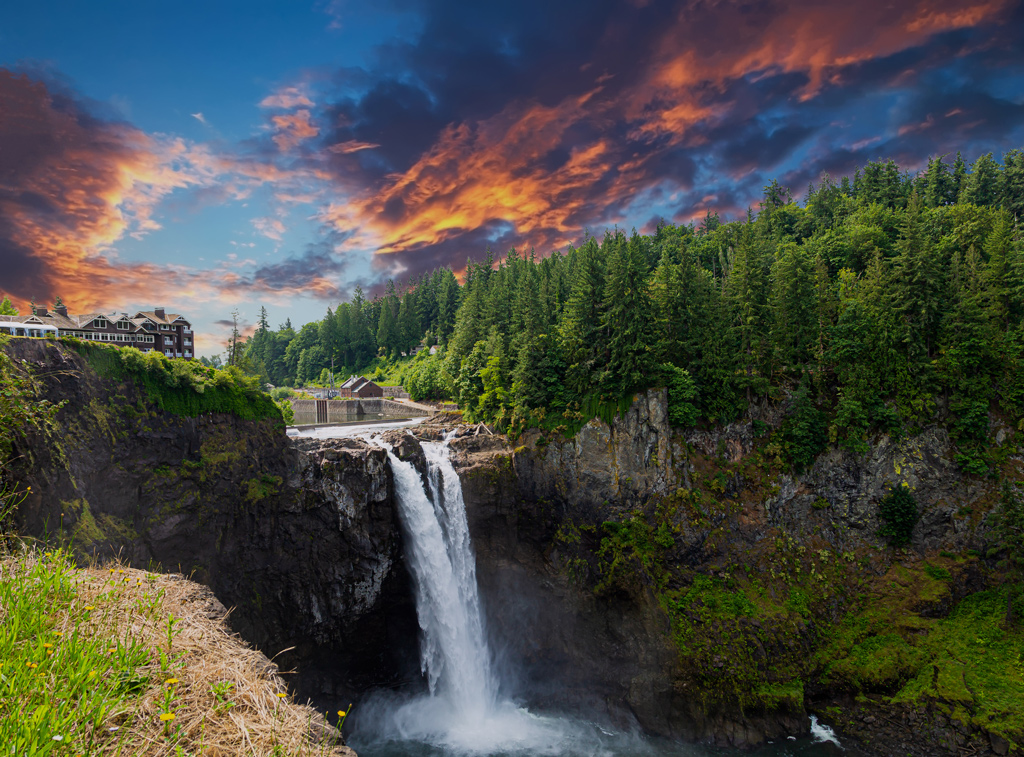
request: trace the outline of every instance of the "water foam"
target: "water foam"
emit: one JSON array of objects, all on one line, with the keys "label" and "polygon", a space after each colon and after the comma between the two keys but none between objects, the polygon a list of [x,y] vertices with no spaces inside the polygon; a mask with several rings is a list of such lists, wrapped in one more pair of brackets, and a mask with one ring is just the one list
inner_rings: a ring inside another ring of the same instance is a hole
[{"label": "water foam", "polygon": [[815,715],[811,714],[810,717],[811,726],[810,731],[815,742],[820,743],[829,742],[841,748],[843,748],[835,733],[828,725],[819,723]]}]

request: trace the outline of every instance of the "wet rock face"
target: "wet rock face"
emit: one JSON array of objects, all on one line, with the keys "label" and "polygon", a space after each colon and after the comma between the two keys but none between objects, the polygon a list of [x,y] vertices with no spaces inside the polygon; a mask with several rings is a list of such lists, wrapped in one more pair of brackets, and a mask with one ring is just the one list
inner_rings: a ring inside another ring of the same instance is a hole
[{"label": "wet rock face", "polygon": [[679,485],[675,462],[680,451],[674,449],[667,414],[667,390],[652,390],[640,396],[623,416],[615,418],[610,426],[599,419],[591,421],[572,439],[544,444],[538,431],[530,432],[522,438],[523,449],[530,449],[530,455],[516,455],[516,469],[519,486],[525,496],[535,499],[557,499],[573,506],[590,506],[596,503],[616,503],[633,502],[669,492]]}]

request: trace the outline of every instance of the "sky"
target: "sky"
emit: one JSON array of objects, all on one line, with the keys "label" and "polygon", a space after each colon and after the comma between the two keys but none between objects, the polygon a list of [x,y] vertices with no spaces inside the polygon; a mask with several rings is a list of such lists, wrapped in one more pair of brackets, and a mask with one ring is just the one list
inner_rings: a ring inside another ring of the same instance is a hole
[{"label": "sky", "polygon": [[0,8],[0,290],[22,308],[61,296],[72,313],[130,311],[162,306],[193,321],[199,355],[222,352],[233,309],[250,328],[265,306],[272,326],[316,320],[360,286],[369,294],[446,264],[461,272],[467,260],[514,247],[546,254],[613,227],[651,231],[660,220],[686,224],[711,211],[736,219],[759,201],[764,185],[776,178],[798,198],[825,173],[839,177],[872,160],[892,158],[913,173],[935,156],[1002,154],[1024,142],[1024,0],[690,1],[526,0],[484,3],[461,0],[257,0],[52,2],[15,0]]}]

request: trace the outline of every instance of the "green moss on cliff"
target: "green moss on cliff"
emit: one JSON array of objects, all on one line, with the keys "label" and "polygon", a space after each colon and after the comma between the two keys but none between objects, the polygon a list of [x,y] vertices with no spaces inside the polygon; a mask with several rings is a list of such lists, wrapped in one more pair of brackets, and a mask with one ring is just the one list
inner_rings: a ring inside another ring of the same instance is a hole
[{"label": "green moss on cliff", "polygon": [[966,566],[949,562],[946,566],[896,567],[874,583],[861,601],[836,628],[829,643],[817,653],[824,685],[857,693],[884,693],[890,703],[934,708],[959,721],[1002,736],[1012,743],[1024,744],[1024,628],[1007,622],[1007,595],[1014,587],[1004,586],[970,594],[945,617],[935,617],[950,600],[948,579],[935,576],[937,567],[954,574]]},{"label": "green moss on cliff", "polygon": [[262,500],[278,492],[283,481],[281,477],[264,474],[257,478],[250,479],[246,483],[246,489],[245,498],[247,502],[254,503]]}]

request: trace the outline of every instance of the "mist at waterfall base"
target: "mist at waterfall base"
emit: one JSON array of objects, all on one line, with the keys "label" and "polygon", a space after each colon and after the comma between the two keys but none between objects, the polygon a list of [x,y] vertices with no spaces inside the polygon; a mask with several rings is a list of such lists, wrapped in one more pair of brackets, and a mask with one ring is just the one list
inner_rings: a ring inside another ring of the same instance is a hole
[{"label": "mist at waterfall base", "polygon": [[[578,717],[533,712],[502,694],[484,630],[472,550],[460,480],[450,461],[447,437],[443,442],[421,442],[427,464],[427,487],[413,464],[398,458],[387,444],[379,442],[388,452],[405,539],[406,558],[412,574],[420,629],[421,668],[430,689],[426,695],[404,695],[380,691],[363,698],[353,715],[348,743],[363,757],[467,755],[550,755],[558,757],[692,755],[712,754],[701,747],[642,737],[638,732],[621,731]],[[744,755],[821,757],[849,753],[829,740],[830,732],[820,729],[817,737],[770,746]]]}]

